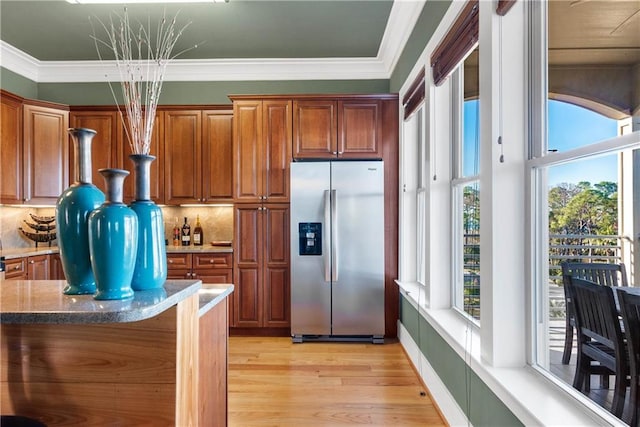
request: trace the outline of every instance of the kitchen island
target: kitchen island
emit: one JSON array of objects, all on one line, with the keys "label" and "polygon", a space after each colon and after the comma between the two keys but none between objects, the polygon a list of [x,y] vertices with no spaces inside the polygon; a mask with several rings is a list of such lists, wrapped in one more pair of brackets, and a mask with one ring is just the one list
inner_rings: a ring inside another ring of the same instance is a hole
[{"label": "kitchen island", "polygon": [[213,425],[210,421],[214,416],[226,423],[226,383],[227,297],[233,290],[233,285],[204,285],[198,280],[168,280],[162,290],[136,292],[133,299],[118,301],[95,301],[92,296],[67,296],[62,293],[66,281],[17,281],[1,281],[0,324],[0,413],[4,415],[22,415],[39,420],[50,426],[63,425],[101,426],[106,425],[171,425],[180,426]]}]

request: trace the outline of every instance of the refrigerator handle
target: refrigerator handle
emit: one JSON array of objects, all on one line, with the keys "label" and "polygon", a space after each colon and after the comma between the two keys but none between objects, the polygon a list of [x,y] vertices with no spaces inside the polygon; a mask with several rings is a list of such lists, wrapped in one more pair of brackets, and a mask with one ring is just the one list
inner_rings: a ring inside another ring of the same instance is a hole
[{"label": "refrigerator handle", "polygon": [[339,257],[338,250],[339,246],[338,241],[338,236],[337,229],[338,231],[337,202],[337,190],[331,190],[331,225],[332,265],[332,276],[333,282],[338,282],[338,263]]},{"label": "refrigerator handle", "polygon": [[324,190],[324,223],[322,233],[322,247],[324,264],[325,276],[325,282],[331,282],[331,255],[332,251],[330,250],[329,235],[327,231],[331,226],[331,200],[330,190]]}]

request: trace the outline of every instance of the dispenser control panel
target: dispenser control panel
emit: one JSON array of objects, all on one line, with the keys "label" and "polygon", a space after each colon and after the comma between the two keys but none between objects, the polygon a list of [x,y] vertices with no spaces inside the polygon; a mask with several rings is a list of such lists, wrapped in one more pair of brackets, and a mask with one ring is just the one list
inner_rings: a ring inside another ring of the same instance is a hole
[{"label": "dispenser control panel", "polygon": [[322,255],[322,223],[299,223],[299,255]]}]

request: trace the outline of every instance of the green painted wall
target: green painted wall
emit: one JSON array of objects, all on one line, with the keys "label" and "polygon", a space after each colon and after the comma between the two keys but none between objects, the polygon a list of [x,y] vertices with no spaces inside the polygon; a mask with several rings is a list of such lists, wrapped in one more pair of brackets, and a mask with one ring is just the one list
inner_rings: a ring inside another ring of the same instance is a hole
[{"label": "green painted wall", "polygon": [[33,99],[37,98],[37,89],[38,91],[37,83],[3,67],[0,67],[0,88],[22,97]]},{"label": "green painted wall", "polygon": [[445,341],[403,295],[400,302],[400,318],[402,323],[458,404],[462,409],[473,426],[477,427],[524,426],[509,409],[470,368],[465,362]]},{"label": "green painted wall", "polygon": [[[307,94],[320,93],[389,93],[389,80],[309,80],[307,81],[239,81],[217,82],[164,82],[160,99],[160,104],[182,105],[187,104],[231,104],[228,94],[294,94],[303,93]],[[107,83],[40,83],[38,87],[38,99],[72,105],[107,105],[115,103]],[[119,94],[120,88],[117,82],[114,86],[114,91]]]},{"label": "green painted wall", "polygon": [[398,92],[432,36],[441,20],[451,4],[451,0],[439,0],[435,1],[427,1],[415,26],[409,39],[406,44],[390,79],[390,92]]}]

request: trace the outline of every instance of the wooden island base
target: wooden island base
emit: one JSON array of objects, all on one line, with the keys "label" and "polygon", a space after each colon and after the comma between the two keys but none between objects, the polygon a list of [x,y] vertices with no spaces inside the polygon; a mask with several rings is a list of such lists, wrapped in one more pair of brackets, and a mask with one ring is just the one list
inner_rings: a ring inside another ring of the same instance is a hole
[{"label": "wooden island base", "polygon": [[89,426],[122,425],[175,426],[226,425],[227,309],[226,298],[204,312],[199,313],[199,294],[195,293],[155,316],[145,320],[119,323],[61,324],[0,324],[1,345],[0,362],[0,413],[4,415],[20,415],[36,419],[50,426],[78,425]]}]

